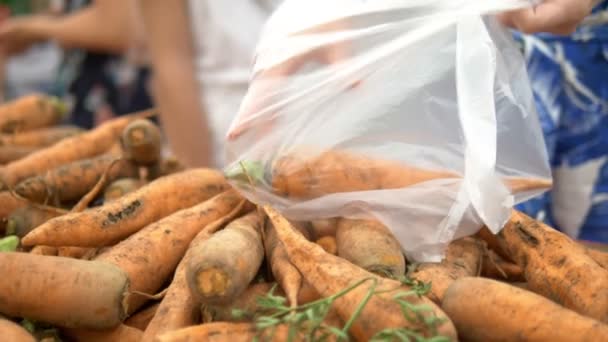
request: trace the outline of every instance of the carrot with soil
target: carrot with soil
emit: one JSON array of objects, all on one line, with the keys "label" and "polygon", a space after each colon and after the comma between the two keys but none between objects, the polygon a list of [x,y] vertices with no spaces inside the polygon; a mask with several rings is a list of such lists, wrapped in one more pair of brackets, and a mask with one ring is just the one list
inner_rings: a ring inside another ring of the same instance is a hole
[{"label": "carrot with soil", "polygon": [[121,145],[127,158],[132,160],[139,165],[154,165],[159,163],[161,152],[161,136],[160,129],[153,123],[149,120],[145,119],[137,119],[126,126],[121,135]]},{"label": "carrot with soil", "polygon": [[493,251],[488,249],[484,254],[482,265],[481,275],[484,277],[496,279],[511,282],[526,282],[523,273],[523,269],[515,263],[506,261]]},{"label": "carrot with soil", "polygon": [[448,247],[444,260],[439,263],[425,263],[419,264],[410,276],[414,279],[431,284],[431,288],[427,296],[436,303],[440,304],[445,292],[450,285],[457,279],[468,276],[477,276],[480,272],[483,253],[482,245],[475,239],[468,237],[453,241]]},{"label": "carrot with soil", "polygon": [[537,221],[518,211],[514,210],[509,220],[498,236],[499,240],[503,247],[523,270],[529,289],[581,314],[594,318],[603,322],[608,322],[608,270],[601,267],[587,252],[586,248],[572,240],[564,234]]},{"label": "carrot with soil", "polygon": [[7,219],[6,230],[6,235],[16,235],[21,238],[28,234],[32,230],[42,224],[55,217],[62,215],[60,211],[29,205],[17,209],[11,213]]},{"label": "carrot with soil", "polygon": [[322,238],[326,236],[335,236],[338,226],[339,218],[331,218],[327,219],[322,219],[311,221],[312,230],[316,239]]},{"label": "carrot with soil", "polygon": [[144,308],[135,313],[123,322],[124,324],[130,327],[138,329],[143,332],[156,313],[160,304],[161,303],[155,303]]},{"label": "carrot with soil", "polygon": [[0,146],[18,146],[41,147],[49,146],[59,141],[72,136],[83,133],[83,129],[76,126],[66,125],[59,125],[61,126],[56,126],[18,133],[10,134],[0,134]]},{"label": "carrot with soil", "polygon": [[[94,187],[98,181],[111,164],[118,158],[115,155],[106,153],[100,156],[79,160],[51,169],[40,175],[33,176],[22,181],[15,186],[14,191],[21,196],[35,202],[42,203],[50,196],[52,200],[63,202],[78,200]],[[126,160],[120,160],[114,164],[108,173],[108,177],[109,181],[123,177],[136,177],[138,174],[138,167],[133,163]]]},{"label": "carrot with soil", "polygon": [[195,298],[202,304],[226,304],[231,302],[241,294],[253,280],[261,265],[264,257],[264,250],[261,233],[263,219],[257,211],[253,211],[231,222],[222,230],[216,233],[197,248],[191,249],[190,256],[186,265],[186,277],[189,286]]},{"label": "carrot with soil", "polygon": [[24,158],[8,164],[0,169],[0,178],[4,188],[15,186],[17,183],[29,177],[40,174],[50,169],[78,160],[89,158],[103,154],[112,147],[120,135],[123,129],[133,120],[138,118],[153,115],[153,111],[149,110],[138,113],[119,117],[106,122],[88,132],[65,139],[49,147],[33,153]]},{"label": "carrot with soil", "polygon": [[27,131],[43,127],[51,126],[60,122],[67,113],[67,109],[64,103],[57,98],[39,94],[32,94],[15,99],[0,106],[0,132],[5,133],[12,133],[22,131]]},{"label": "carrot with soil", "polygon": [[0,285],[0,312],[14,317],[23,317],[65,327],[78,327],[100,329],[115,327],[127,316],[125,306],[128,290],[128,280],[125,274],[116,266],[104,263],[57,257],[14,252],[0,253],[0,271],[4,278]]},{"label": "carrot with soil", "polygon": [[0,220],[7,219],[10,214],[16,210],[20,208],[26,207],[29,203],[27,201],[21,198],[16,197],[8,191],[0,191]]},{"label": "carrot with soil", "polygon": [[[170,276],[183,256],[194,236],[209,224],[221,218],[240,210],[244,199],[233,190],[229,190],[210,199],[192,207],[178,211],[156,222],[152,223],[133,235],[117,244],[106,252],[97,256],[96,260],[111,263],[122,269],[129,277],[131,290],[148,294],[156,293]],[[146,300],[144,296],[132,295],[129,302],[129,313],[135,312]]]},{"label": "carrot with soil", "polygon": [[384,276],[402,276],[405,272],[405,258],[401,250],[401,246],[387,227],[375,220],[363,220],[341,219],[338,224],[336,235],[337,252],[339,256],[368,271]]},{"label": "carrot with soil", "polygon": [[139,329],[128,326],[124,324],[121,324],[114,328],[102,330],[78,329],[63,329],[64,334],[76,341],[97,342],[140,342],[143,332]]},{"label": "carrot with soil", "polygon": [[[412,289],[395,280],[379,277],[360,268],[341,258],[327,253],[319,246],[303,238],[300,234],[296,234],[288,221],[272,208],[268,206],[263,207],[276,229],[278,238],[283,244],[290,260],[298,269],[306,281],[311,284],[322,297],[329,297],[342,292],[333,302],[333,307],[346,323],[345,327],[357,340],[367,340],[388,328],[407,329],[426,337],[441,335],[456,341],[456,331],[449,319],[433,302],[426,298],[412,293]],[[425,308],[417,313],[419,318],[411,321],[404,316],[404,308],[421,305]],[[353,313],[358,313],[358,317],[353,317]]]},{"label": "carrot with soil", "polygon": [[25,157],[39,150],[39,147],[23,146],[0,146],[0,164],[7,164],[16,161]]},{"label": "carrot with soil", "polygon": [[209,169],[191,169],[186,171],[158,179],[133,192],[126,195],[118,200],[107,203],[102,206],[89,209],[82,212],[66,214],[49,221],[30,232],[22,241],[25,246],[41,244],[57,246],[99,247],[113,244],[136,232],[145,226],[181,209],[187,208],[210,198],[226,190],[228,186],[220,172]]},{"label": "carrot with soil", "polygon": [[608,335],[608,326],[593,319],[578,314],[534,293],[494,280],[482,278],[465,277],[455,281],[446,291],[441,306],[453,321],[457,328],[459,333],[463,340],[475,342],[503,341],[604,341]]},{"label": "carrot with soil", "polygon": [[314,242],[316,243],[320,246],[327,252],[334,255],[337,255],[338,251],[337,250],[337,242],[335,237],[333,236],[324,236]]},{"label": "carrot with soil", "polygon": [[[277,342],[288,341],[289,333],[287,326],[279,326],[271,333],[259,333],[254,324],[246,323],[214,322],[185,328],[163,334],[157,338],[157,342],[176,342],[197,341],[220,342],[248,342],[253,341],[257,338],[260,341],[275,341]],[[300,340],[296,338],[296,341]]]}]

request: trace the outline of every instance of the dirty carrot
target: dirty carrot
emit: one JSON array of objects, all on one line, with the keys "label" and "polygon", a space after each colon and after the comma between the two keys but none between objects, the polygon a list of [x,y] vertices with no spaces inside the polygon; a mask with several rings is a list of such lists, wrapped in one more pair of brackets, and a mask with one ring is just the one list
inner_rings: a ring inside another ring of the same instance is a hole
[{"label": "dirty carrot", "polygon": [[327,252],[334,255],[337,255],[337,242],[335,237],[333,236],[324,236],[319,239],[315,242],[319,245]]},{"label": "dirty carrot", "polygon": [[96,248],[76,247],[71,246],[69,247],[57,247],[57,255],[61,257],[65,257],[79,259],[89,259],[96,254]]},{"label": "dirty carrot", "polygon": [[509,220],[498,236],[500,243],[523,270],[529,289],[581,314],[591,317],[604,322],[608,322],[608,270],[603,268],[587,254],[586,248],[574,241],[564,234],[515,210],[514,209]]},{"label": "dirty carrot", "polygon": [[89,158],[105,153],[115,142],[126,125],[133,120],[142,116],[151,115],[152,111],[145,111],[143,112],[119,117],[108,121],[102,124],[91,131],[67,138],[47,148],[42,149],[27,156],[19,160],[8,164],[0,169],[0,179],[5,188],[14,186],[22,180],[35,175],[41,174],[45,171],[73,161]]},{"label": "dirty carrot", "polygon": [[151,165],[156,164],[160,161],[161,149],[161,135],[160,130],[157,125],[146,119],[139,119],[133,121],[126,126],[121,135],[120,141],[126,157],[132,160],[139,165]]},{"label": "dirty carrot", "polygon": [[158,308],[160,304],[159,303],[155,303],[142,309],[135,313],[123,322],[126,325],[140,330],[143,332],[156,313]]},{"label": "dirty carrot", "polygon": [[38,128],[51,126],[58,123],[67,113],[67,109],[60,99],[40,94],[32,94],[15,99],[0,106],[0,132],[5,133],[10,133],[22,131],[26,131]]},{"label": "dirty carrot", "polygon": [[465,277],[455,281],[446,291],[441,306],[453,321],[462,339],[468,341],[540,341],[604,341],[608,335],[608,326],[593,319],[578,314],[532,292],[490,279],[482,278]]},{"label": "dirty carrot", "polygon": [[592,249],[588,249],[587,252],[592,259],[596,261],[599,265],[608,270],[608,252],[604,252],[597,250]]},{"label": "dirty carrot", "polygon": [[[170,276],[183,256],[190,242],[199,231],[212,222],[231,213],[236,210],[240,210],[239,206],[244,200],[233,190],[229,190],[210,199],[192,207],[178,211],[156,222],[152,223],[128,238],[122,241],[104,253],[97,256],[96,260],[111,263],[122,269],[129,277],[131,290],[149,294],[155,294]],[[128,306],[130,314],[138,309],[147,299],[141,296],[132,295]]]},{"label": "dirty carrot", "polygon": [[[17,184],[14,189],[17,194],[30,200],[40,203],[44,202],[47,198],[51,199],[51,202],[56,201],[64,202],[78,200],[94,187],[97,182],[107,169],[118,157],[110,154],[104,154],[97,157],[79,160],[51,169],[40,175],[34,176],[26,179]],[[110,181],[120,177],[136,177],[138,173],[138,169],[136,165],[126,160],[121,160],[112,165],[107,177]]]},{"label": "dirty carrot", "polygon": [[28,252],[31,254],[36,255],[53,256],[57,256],[58,254],[58,249],[57,247],[49,246],[39,245],[34,247]]},{"label": "dirty carrot", "polygon": [[468,276],[477,276],[481,267],[481,262],[483,254],[482,245],[475,239],[467,237],[454,241],[448,246],[445,257],[441,263],[424,263],[417,265],[415,271],[411,273],[410,277],[427,283],[431,283],[431,288],[427,296],[436,303],[440,304],[446,290],[456,279]]},{"label": "dirty carrot", "polygon": [[326,236],[335,236],[339,220],[338,218],[330,218],[328,219],[322,219],[311,221],[312,230],[314,234],[315,239],[319,239]]},{"label": "dirty carrot", "polygon": [[234,210],[233,212],[205,226],[196,236],[191,242],[185,255],[176,268],[173,279],[153,318],[148,325],[142,338],[142,342],[152,341],[159,335],[163,333],[196,324],[200,315],[200,307],[193,296],[188,286],[186,278],[186,264],[190,258],[192,251],[197,248],[234,217],[238,211]]},{"label": "dirty carrot", "polygon": [[0,146],[0,164],[6,164],[23,158],[40,149],[39,147],[23,146]]},{"label": "dirty carrot", "polygon": [[336,239],[338,254],[341,257],[364,269],[382,276],[400,276],[404,274],[405,270],[405,259],[400,245],[388,228],[379,222],[374,220],[363,220],[341,219],[338,224],[336,235]]},{"label": "dirty carrot", "polygon": [[287,326],[281,325],[271,331],[259,333],[254,324],[248,323],[213,322],[194,326],[164,333],[155,340],[161,342],[176,342],[197,341],[220,342],[248,342],[256,340],[269,342],[274,341],[279,342],[288,341],[289,330]]},{"label": "dirty carrot", "polygon": [[267,261],[270,266],[271,271],[275,279],[285,293],[288,300],[292,308],[298,306],[298,297],[302,283],[302,276],[295,266],[291,263],[282,244],[278,240],[275,229],[272,226],[272,222],[267,222],[264,231],[264,244]]},{"label": "dirty carrot", "polygon": [[6,341],[25,342],[34,342],[37,340],[30,333],[18,324],[13,322],[6,319],[0,318],[0,330],[2,333],[2,339]]},{"label": "dirty carrot", "polygon": [[220,172],[209,169],[191,169],[183,172],[160,178],[133,192],[128,194],[117,200],[77,213],[70,213],[51,220],[33,230],[22,241],[25,247],[40,244],[60,246],[98,247],[113,244],[141,229],[145,226],[181,209],[187,208],[203,201],[225,190],[228,186]]},{"label": "dirty carrot", "polygon": [[128,193],[132,192],[142,187],[146,183],[138,178],[121,178],[111,183],[105,188],[103,196],[105,202],[111,201],[121,197]]},{"label": "dirty carrot", "polygon": [[487,248],[495,253],[499,256],[506,261],[513,261],[513,260],[507,251],[502,247],[496,234],[492,232],[486,227],[484,226],[477,232],[476,237],[477,237],[486,243]]},{"label": "dirty carrot", "polygon": [[235,317],[234,310],[251,313],[256,311],[258,307],[258,298],[268,293],[272,289],[275,284],[271,283],[257,283],[252,284],[230,303],[225,305],[201,305],[201,316],[204,323],[215,321],[234,322],[247,321],[249,317]]},{"label": "dirty carrot", "polygon": [[115,327],[125,318],[125,306],[128,288],[128,279],[120,269],[113,265],[97,262],[51,256],[46,256],[14,252],[0,253],[0,272],[3,276],[3,280],[0,284],[0,312],[17,317],[24,317],[65,327],[77,327],[101,329]]},{"label": "dirty carrot", "polygon": [[59,211],[30,205],[25,207],[19,208],[12,212],[7,219],[6,230],[7,235],[13,234],[18,236],[23,237],[35,228],[53,218],[62,215]]},{"label": "dirty carrot", "polygon": [[10,214],[17,209],[22,208],[28,205],[27,201],[23,199],[16,197],[8,191],[0,191],[0,220],[7,219]]},{"label": "dirty carrot", "polygon": [[84,132],[84,130],[76,126],[65,125],[43,128],[31,131],[11,134],[0,134],[0,146],[5,146],[9,145],[16,146],[44,147],[49,146],[61,140]]},{"label": "dirty carrot", "polygon": [[[276,230],[278,238],[284,246],[290,260],[299,270],[306,281],[311,284],[322,297],[329,297],[360,282],[360,284],[333,301],[333,307],[345,322],[350,333],[359,340],[368,340],[377,333],[387,328],[410,328],[425,336],[434,336],[441,335],[456,340],[457,336],[456,331],[449,319],[434,303],[425,297],[420,297],[414,294],[401,299],[406,300],[411,305],[421,304],[427,309],[421,314],[425,317],[424,322],[416,320],[410,321],[405,317],[401,306],[396,300],[396,295],[412,289],[395,280],[379,277],[358,267],[343,259],[325,252],[320,246],[308,241],[295,231],[289,222],[270,206],[263,206]],[[368,300],[355,319],[351,321],[353,314],[359,310],[364,298]],[[432,327],[427,323],[432,316],[439,318]]]},{"label": "dirty carrot", "polygon": [[80,329],[63,329],[62,332],[69,337],[76,341],[97,342],[140,342],[143,332],[139,329],[122,324],[116,326],[118,327],[102,330]]},{"label": "dirty carrot", "polygon": [[482,265],[481,274],[484,277],[507,281],[508,282],[520,282],[525,281],[522,268],[515,263],[506,261],[492,250],[487,250],[484,254]]},{"label": "dirty carrot", "polygon": [[263,218],[255,210],[227,224],[224,229],[216,233],[197,248],[191,249],[190,257],[186,263],[186,277],[189,286],[195,298],[202,304],[226,304],[231,302],[243,292],[254,278],[263,261],[264,253],[261,233]]}]

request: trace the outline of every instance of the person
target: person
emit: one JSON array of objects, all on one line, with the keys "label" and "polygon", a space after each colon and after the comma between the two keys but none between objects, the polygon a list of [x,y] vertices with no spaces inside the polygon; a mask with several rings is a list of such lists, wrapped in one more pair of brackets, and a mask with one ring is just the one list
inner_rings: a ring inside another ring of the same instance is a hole
[{"label": "person", "polygon": [[608,244],[608,84],[604,81],[608,75],[608,1],[578,1],[575,7],[565,7],[561,13],[554,7],[551,18],[568,13],[575,16],[568,25],[545,33],[537,33],[533,24],[524,24],[507,18],[506,22],[520,28],[523,33],[517,33],[516,37],[523,47],[539,116],[544,133],[551,164],[553,168],[554,186],[550,193],[521,205],[520,209],[575,238]]},{"label": "person", "polygon": [[172,151],[187,166],[209,166],[222,167],[224,159],[223,149],[225,135],[232,120],[236,114],[248,88],[251,62],[258,39],[265,22],[280,2],[276,0],[205,1],[199,0],[168,1],[164,0],[144,0],[139,3],[147,39],[146,43],[153,68],[154,98],[160,110],[161,120]]},{"label": "person", "polygon": [[147,93],[146,84],[149,73],[144,64],[125,56],[133,47],[143,40],[143,33],[137,14],[136,1],[101,0],[87,1],[72,0],[65,3],[65,14],[60,15],[37,14],[20,16],[4,20],[0,26],[0,50],[4,56],[14,56],[42,43],[54,42],[66,50],[54,87],[49,93],[60,96],[73,103],[70,118],[71,123],[89,129],[110,117],[148,108],[152,106],[151,100]]}]

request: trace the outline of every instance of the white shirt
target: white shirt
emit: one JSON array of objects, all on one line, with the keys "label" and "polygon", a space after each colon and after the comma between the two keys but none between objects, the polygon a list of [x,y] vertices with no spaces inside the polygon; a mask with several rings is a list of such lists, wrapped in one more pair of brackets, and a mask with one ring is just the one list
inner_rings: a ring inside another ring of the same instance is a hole
[{"label": "white shirt", "polygon": [[212,136],[213,149],[215,156],[215,167],[221,167],[224,163],[224,145],[225,137],[231,122],[238,112],[240,104],[247,91],[255,49],[261,32],[268,17],[281,1],[277,0],[217,0],[213,1],[199,0],[190,0],[190,14],[195,50],[197,55],[195,63],[197,78],[201,87],[201,101],[204,106]]}]

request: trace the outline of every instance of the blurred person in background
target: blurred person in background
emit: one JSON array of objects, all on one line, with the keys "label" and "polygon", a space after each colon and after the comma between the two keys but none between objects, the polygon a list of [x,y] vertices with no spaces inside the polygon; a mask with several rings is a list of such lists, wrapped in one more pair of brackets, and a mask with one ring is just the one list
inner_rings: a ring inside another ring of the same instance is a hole
[{"label": "blurred person in background", "polygon": [[147,91],[147,81],[149,74],[144,61],[134,59],[130,52],[139,42],[143,42],[143,32],[138,20],[136,0],[103,0],[85,1],[71,0],[69,1],[55,1],[54,7],[58,7],[63,14],[45,13],[33,13],[11,17],[2,21],[0,25],[0,49],[4,56],[15,56],[50,42],[58,45],[65,50],[54,81],[54,86],[46,92],[67,99],[71,106],[70,122],[84,128],[90,128],[111,117],[151,107],[152,103]]},{"label": "blurred person in background", "polygon": [[[526,33],[545,31],[551,33],[515,34],[523,47],[533,91],[553,170],[554,184],[553,190],[542,197],[522,204],[520,209],[562,231],[573,238],[598,242],[608,243],[608,1],[570,0],[554,1],[546,0],[539,5],[545,7],[546,16],[536,23],[532,19],[535,14],[532,10],[515,16],[503,18],[504,22]],[[560,18],[570,18],[565,25],[554,25]],[[543,23],[551,29],[539,29]],[[570,7],[561,7],[557,5],[569,3]],[[540,6],[536,10],[537,17]]]}]

